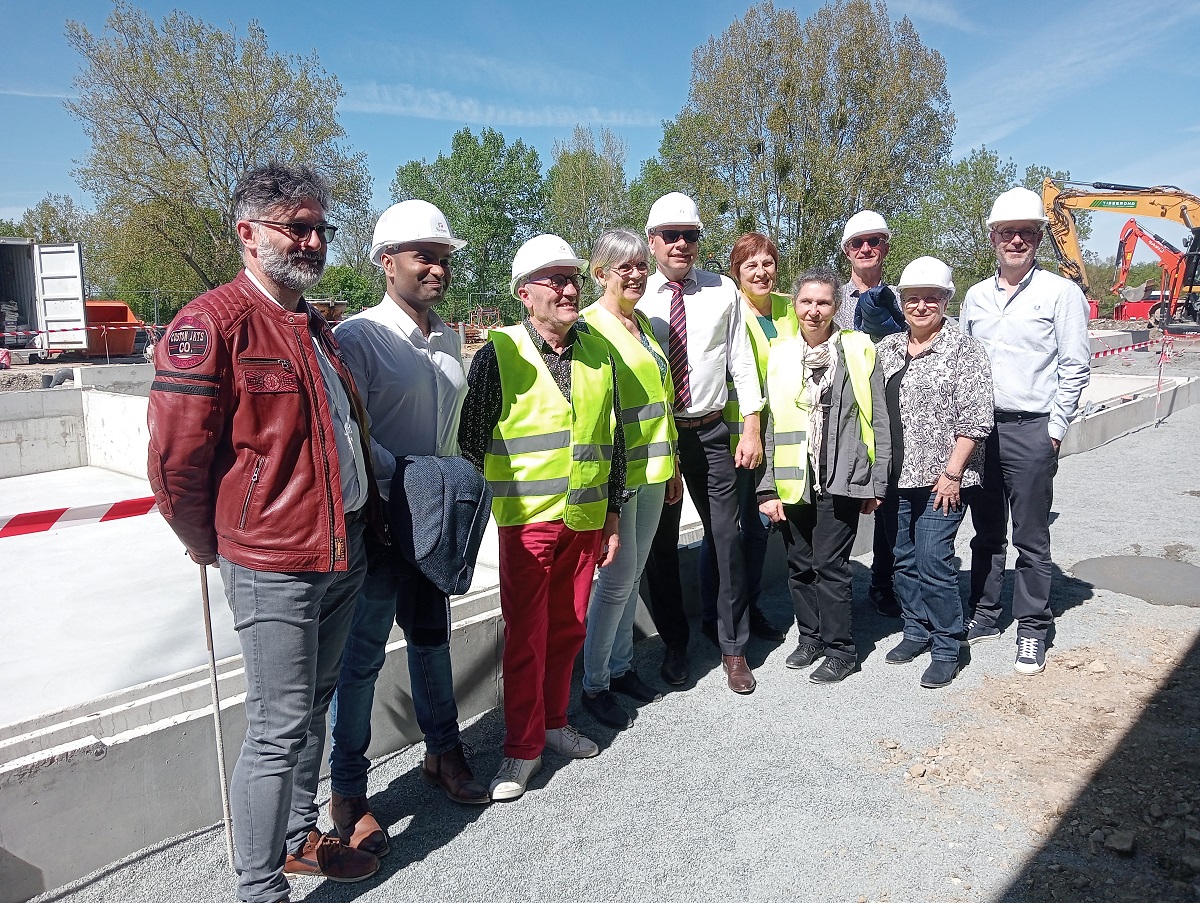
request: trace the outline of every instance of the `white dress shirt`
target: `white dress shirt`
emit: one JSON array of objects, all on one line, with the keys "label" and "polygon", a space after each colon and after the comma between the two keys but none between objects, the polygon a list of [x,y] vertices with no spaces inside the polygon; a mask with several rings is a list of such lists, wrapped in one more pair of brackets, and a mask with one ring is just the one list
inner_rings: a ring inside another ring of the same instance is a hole
[{"label": "white dress shirt", "polygon": [[[314,347],[329,407],[335,422],[334,436],[338,460],[344,512],[350,513],[361,509],[368,501],[368,485],[359,427],[353,416],[352,406],[337,371],[329,360],[316,335],[309,330],[309,335]],[[246,275],[262,294],[281,307],[279,300],[272,295],[250,270],[246,269]]]},{"label": "white dress shirt", "polygon": [[[675,409],[678,417],[699,417],[724,408],[728,397],[726,373],[732,378],[743,417],[760,411],[764,405],[756,365],[745,322],[740,293],[733,281],[721,275],[693,268],[683,282],[687,337],[687,350],[691,404],[685,409]],[[663,350],[669,352],[669,329],[672,294],[667,278],[659,271],[648,277],[646,292],[636,308],[646,315]]]},{"label": "white dress shirt", "polygon": [[1081,393],[1090,380],[1090,346],[1088,334],[1088,306],[1082,291],[1071,281],[1035,266],[1009,295],[999,284],[998,274],[971,287],[966,294],[959,317],[960,330],[982,342],[991,362],[996,411],[1050,413],[1048,432],[1052,439],[1062,440],[1077,409]]},{"label": "white dress shirt", "polygon": [[430,334],[427,338],[409,315],[386,294],[380,303],[341,322],[334,330],[340,349],[352,373],[368,413],[376,474],[383,497],[388,498],[396,458],[411,455],[451,456],[459,454],[458,431],[461,409],[467,388],[458,335],[430,310]]}]

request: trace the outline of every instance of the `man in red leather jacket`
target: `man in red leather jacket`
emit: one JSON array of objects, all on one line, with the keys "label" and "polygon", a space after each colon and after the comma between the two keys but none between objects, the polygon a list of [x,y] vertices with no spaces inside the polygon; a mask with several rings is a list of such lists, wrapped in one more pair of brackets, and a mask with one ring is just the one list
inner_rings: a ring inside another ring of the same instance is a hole
[{"label": "man in red leather jacket", "polygon": [[301,297],[320,277],[334,228],[324,220],[330,197],[325,183],[311,168],[270,164],[243,175],[234,193],[234,218],[245,268],[234,280],[195,299],[181,311],[156,349],[148,418],[150,434],[148,472],[160,511],[199,565],[218,563],[242,648],[245,669],[247,733],[230,783],[239,899],[251,903],[275,903],[289,899],[288,873],[322,875],[338,881],[358,881],[376,872],[377,858],[317,832],[316,792],[329,707],[356,598],[367,569],[363,529],[379,510],[362,407],[329,329]]}]

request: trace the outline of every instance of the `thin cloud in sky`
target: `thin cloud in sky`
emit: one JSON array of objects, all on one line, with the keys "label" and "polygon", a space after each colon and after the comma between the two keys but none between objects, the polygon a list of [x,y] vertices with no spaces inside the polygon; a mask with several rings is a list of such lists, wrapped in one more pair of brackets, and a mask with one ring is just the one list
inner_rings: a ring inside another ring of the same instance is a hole
[{"label": "thin cloud in sky", "polygon": [[4,87],[0,85],[0,95],[20,97],[62,99],[70,99],[74,97],[72,94],[49,90],[30,90]]},{"label": "thin cloud in sky", "polygon": [[549,69],[534,65],[516,64],[501,58],[475,53],[465,49],[442,49],[433,50],[412,48],[406,45],[403,53],[397,53],[395,57],[409,77],[428,83],[459,85],[526,94],[581,95],[586,93],[585,82],[579,71],[568,69]]},{"label": "thin cloud in sky", "polygon": [[340,106],[342,110],[486,125],[520,127],[556,127],[590,124],[623,127],[657,126],[661,118],[647,111],[633,109],[603,110],[593,106],[542,105],[523,106],[491,103],[445,91],[428,89],[404,83],[389,85],[365,83],[348,86],[346,97]]},{"label": "thin cloud in sky", "polygon": [[1146,53],[1145,48],[1159,46],[1159,39],[1178,33],[1185,22],[1200,18],[1200,7],[1176,3],[1140,4],[1136,8],[1117,0],[1091,6],[1086,18],[1072,12],[1069,21],[1053,20],[1021,35],[993,64],[978,70],[952,90],[960,126],[958,145],[962,148],[994,143],[1040,118],[1051,108],[1063,109],[1070,99],[1109,78],[1121,67]]},{"label": "thin cloud in sky", "polygon": [[894,0],[889,10],[908,16],[914,20],[931,22],[953,29],[969,33],[979,32],[979,27],[964,16],[959,6],[954,3],[942,0]]}]

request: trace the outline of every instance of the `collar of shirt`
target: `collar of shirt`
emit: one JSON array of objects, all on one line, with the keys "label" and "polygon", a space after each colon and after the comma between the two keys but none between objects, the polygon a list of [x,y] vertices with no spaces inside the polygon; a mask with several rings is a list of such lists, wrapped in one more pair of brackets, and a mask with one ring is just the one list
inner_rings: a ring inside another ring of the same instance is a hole
[{"label": "collar of shirt", "polygon": [[365,315],[375,321],[392,328],[408,337],[414,343],[430,344],[446,330],[446,324],[434,310],[429,311],[430,334],[426,336],[408,313],[386,293],[379,304],[364,311]]},{"label": "collar of shirt", "polygon": [[[657,293],[670,292],[669,285],[671,281],[661,271],[657,271],[648,279],[656,281],[655,276],[663,281],[652,288]],[[692,267],[681,281],[685,294],[689,286],[696,287],[698,284],[695,267]]]},{"label": "collar of shirt", "polygon": [[[544,355],[548,353],[560,356],[540,334],[533,325],[530,318],[526,315],[522,322],[540,353]],[[568,353],[576,340],[577,332],[574,324],[568,331],[563,340],[564,349],[562,355]]]},{"label": "collar of shirt", "polygon": [[1034,277],[1034,275],[1040,268],[1039,263],[1035,260],[1029,272],[1019,281],[1011,295],[1000,285],[1000,270],[997,266],[993,284],[996,291],[999,295],[1004,296],[1010,301],[1017,297],[1030,283]]},{"label": "collar of shirt", "polygon": [[250,280],[259,290],[262,294],[282,308],[283,306],[275,296],[265,288],[263,284],[249,268],[245,268],[245,273]]}]

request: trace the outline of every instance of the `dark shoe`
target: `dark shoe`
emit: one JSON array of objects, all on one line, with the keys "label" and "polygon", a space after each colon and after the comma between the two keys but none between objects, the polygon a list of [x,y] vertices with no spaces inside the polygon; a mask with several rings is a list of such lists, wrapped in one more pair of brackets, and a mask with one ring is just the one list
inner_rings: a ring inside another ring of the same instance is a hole
[{"label": "dark shoe", "polygon": [[583,707],[597,720],[603,724],[618,730],[628,729],[633,723],[629,714],[619,703],[614,693],[604,690],[594,695],[584,692],[582,696]]},{"label": "dark shoe", "polygon": [[768,641],[780,642],[786,639],[787,631],[770,621],[756,604],[750,604],[749,624],[751,633],[755,636]]},{"label": "dark shoe", "polygon": [[823,648],[810,642],[802,640],[793,652],[789,654],[785,660],[785,666],[790,669],[799,669],[807,667],[824,654]]},{"label": "dark shoe", "polygon": [[959,670],[959,664],[957,660],[949,661],[933,660],[922,676],[920,683],[923,688],[940,688],[948,685],[952,682]]},{"label": "dark shoe", "polygon": [[720,648],[717,620],[710,620],[704,619],[701,624],[701,634],[712,643],[715,647]]},{"label": "dark shoe", "polygon": [[678,686],[687,682],[689,676],[686,646],[668,646],[665,651],[660,673],[663,680],[670,685]]},{"label": "dark shoe", "polygon": [[491,801],[487,788],[475,778],[466,760],[462,744],[460,743],[448,751],[438,755],[426,754],[421,770],[421,777],[427,784],[441,788],[449,798],[459,803],[469,805],[483,805]]},{"label": "dark shoe", "polygon": [[379,860],[375,855],[344,845],[336,835],[323,835],[314,830],[310,832],[300,853],[286,855],[283,873],[323,877],[334,882],[349,883],[357,882],[373,876],[379,869]]},{"label": "dark shoe", "polygon": [[756,681],[748,665],[744,656],[722,655],[722,665],[726,675],[729,688],[734,692],[740,694],[749,694],[755,689]]},{"label": "dark shoe", "polygon": [[893,587],[880,587],[873,585],[869,588],[868,597],[881,616],[893,618],[899,618],[903,616],[902,610],[896,598]]},{"label": "dark shoe", "polygon": [[1001,634],[1000,630],[994,627],[981,625],[975,618],[970,618],[964,626],[964,636],[961,643],[969,645],[998,638]]},{"label": "dark shoe", "polygon": [[824,662],[809,677],[811,682],[824,684],[839,682],[859,669],[856,659],[847,659],[826,655]]},{"label": "dark shoe", "polygon": [[885,661],[890,664],[901,664],[911,662],[918,656],[928,651],[931,647],[931,642],[921,642],[904,637],[901,642],[886,654]]},{"label": "dark shoe", "polygon": [[662,699],[662,693],[646,684],[639,676],[635,670],[631,670],[617,677],[611,678],[609,689],[627,696],[641,703],[655,702]]},{"label": "dark shoe", "polygon": [[390,849],[386,833],[378,823],[371,811],[366,796],[343,797],[335,792],[331,797],[329,808],[329,815],[340,840],[346,846],[380,857],[386,856]]},{"label": "dark shoe", "polygon": [[1019,673],[1030,675],[1040,673],[1045,669],[1046,646],[1045,641],[1035,637],[1022,636],[1017,639],[1018,650],[1014,665],[1014,669]]}]

